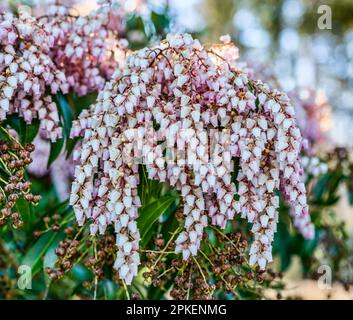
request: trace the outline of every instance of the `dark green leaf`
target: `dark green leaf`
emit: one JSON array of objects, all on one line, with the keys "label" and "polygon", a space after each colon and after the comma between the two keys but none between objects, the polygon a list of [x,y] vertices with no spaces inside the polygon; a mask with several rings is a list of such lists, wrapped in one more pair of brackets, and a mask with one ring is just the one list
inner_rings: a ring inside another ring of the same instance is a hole
[{"label": "dark green leaf", "polygon": [[64,134],[67,139],[70,135],[71,125],[72,127],[72,122],[74,118],[73,112],[68,100],[67,96],[65,96],[60,93],[56,95],[56,98],[58,109],[62,119],[62,123],[64,130]]},{"label": "dark green leaf", "polygon": [[116,293],[118,288],[116,284],[112,281],[108,279],[104,279],[100,284],[101,287],[103,291],[105,300],[114,300],[116,297]]},{"label": "dark green leaf", "polygon": [[72,153],[74,149],[74,148],[77,143],[79,139],[77,136],[76,138],[72,139],[68,139],[66,142],[66,159],[68,159]]},{"label": "dark green leaf", "polygon": [[21,196],[16,202],[15,206],[16,210],[20,215],[23,221],[24,225],[24,229],[28,231],[29,229],[30,231],[34,221],[33,217],[33,213],[32,206]]},{"label": "dark green leaf", "polygon": [[130,30],[137,30],[142,32],[145,33],[145,28],[143,20],[140,16],[132,15],[127,21],[127,29]]},{"label": "dark green leaf", "polygon": [[57,158],[59,156],[64,144],[64,139],[62,138],[63,139],[59,139],[57,142],[53,143],[50,144],[50,154],[48,159],[47,168],[51,167],[50,166]]},{"label": "dark green leaf", "polygon": [[84,264],[78,263],[71,271],[72,277],[76,280],[77,280],[81,283],[87,280],[91,280],[93,277],[93,276],[92,272],[83,265]]},{"label": "dark green leaf", "polygon": [[[54,268],[58,258],[55,252],[57,247],[58,247],[59,242],[66,236],[62,230],[52,242],[49,247],[44,256],[43,263],[43,267],[44,273],[46,268]],[[49,278],[47,277],[46,279],[49,283]]]},{"label": "dark green leaf", "polygon": [[82,110],[86,109],[92,104],[96,102],[97,97],[98,93],[97,92],[93,92],[83,96],[70,95],[70,104],[72,108],[75,118],[80,114]]},{"label": "dark green leaf", "polygon": [[140,211],[140,215],[137,221],[140,232],[141,238],[141,245],[143,246],[150,240],[146,238],[148,232],[153,225],[158,219],[169,207],[177,198],[174,196],[168,195],[164,196],[148,205],[141,207]]},{"label": "dark green leaf", "polygon": [[27,252],[25,256],[23,258],[21,264],[31,267],[32,271],[32,276],[33,276],[41,269],[43,261],[42,260],[46,253],[49,248],[58,235],[58,234],[51,231],[48,231],[48,232],[41,236]]},{"label": "dark green leaf", "polygon": [[159,34],[163,34],[169,26],[170,22],[166,14],[158,14],[157,12],[153,11],[152,11],[151,15],[151,19],[154,25],[156,33]]},{"label": "dark green leaf", "polygon": [[37,134],[39,129],[40,121],[37,119],[33,119],[32,123],[31,124],[27,124],[25,130],[25,134],[21,142],[25,144],[30,143],[33,141]]},{"label": "dark green leaf", "polygon": [[18,114],[15,114],[8,116],[5,122],[4,123],[9,126],[13,129],[18,133],[20,139],[20,143],[24,144],[32,142],[35,137],[37,134],[39,129],[40,121],[37,119],[33,119],[31,124],[27,124],[21,116],[20,118]]}]

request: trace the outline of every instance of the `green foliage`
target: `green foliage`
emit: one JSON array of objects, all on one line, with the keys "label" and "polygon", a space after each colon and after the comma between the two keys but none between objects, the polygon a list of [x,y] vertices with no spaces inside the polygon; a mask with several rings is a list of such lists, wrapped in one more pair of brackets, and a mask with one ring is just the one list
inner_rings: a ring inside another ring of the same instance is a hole
[{"label": "green foliage", "polygon": [[170,24],[171,23],[170,18],[168,14],[168,7],[164,7],[159,12],[151,10],[149,16],[145,17],[135,14],[131,14],[127,21],[127,37],[129,41],[130,48],[134,50],[139,49],[145,46],[152,40],[158,38],[163,38],[169,30]]},{"label": "green foliage", "polygon": [[37,119],[33,119],[32,123],[30,125],[25,122],[23,118],[19,117],[16,113],[12,115],[8,116],[6,120],[2,124],[3,127],[7,127],[7,126],[15,130],[18,134],[20,143],[23,144],[31,143],[37,134],[38,133],[40,121]]},{"label": "green foliage", "polygon": [[148,236],[151,229],[156,221],[161,218],[161,217],[167,210],[176,199],[174,196],[166,195],[155,201],[147,205],[142,207],[140,211],[140,215],[138,221],[138,226],[140,231],[141,239],[141,245],[143,246],[147,244],[150,239]]}]

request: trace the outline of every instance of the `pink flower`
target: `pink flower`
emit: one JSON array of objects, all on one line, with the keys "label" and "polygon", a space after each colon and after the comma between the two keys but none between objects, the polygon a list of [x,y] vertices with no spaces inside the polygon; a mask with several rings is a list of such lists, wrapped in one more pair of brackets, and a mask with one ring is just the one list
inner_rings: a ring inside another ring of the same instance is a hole
[{"label": "pink flower", "polygon": [[2,87],[0,94],[0,120],[6,119],[7,115],[18,113],[27,123],[31,123],[34,118],[40,118],[41,122],[41,127],[46,134],[47,138],[54,142],[61,137],[61,131],[58,112],[56,104],[52,100],[51,95],[46,92],[47,88],[53,95],[59,90],[66,92],[67,88],[65,77],[55,66],[48,54],[52,42],[51,35],[45,31],[44,26],[30,16],[26,7],[19,7],[19,16],[17,17],[10,13],[0,15],[0,38],[1,42],[0,49],[0,87]]},{"label": "pink flower", "polygon": [[47,26],[47,31],[51,33],[54,42],[50,52],[50,55],[57,67],[66,75],[70,87],[79,95],[85,95],[90,92],[102,89],[106,80],[110,78],[119,61],[125,59],[125,44],[120,41],[119,36],[124,29],[123,17],[125,13],[117,1],[99,1],[100,5],[98,9],[85,16],[73,16],[68,6],[64,6],[59,1],[53,0],[48,9],[49,14],[40,19]]},{"label": "pink flower", "polygon": [[[302,169],[299,159],[301,136],[294,117],[294,110],[285,94],[276,90],[272,90],[264,83],[249,78],[247,74],[238,67],[231,52],[235,52],[235,46],[230,43],[206,49],[188,34],[170,35],[156,47],[142,49],[128,56],[125,67],[117,69],[112,79],[99,94],[96,104],[85,110],[73,124],[72,136],[83,135],[80,153],[80,163],[76,168],[70,201],[81,225],[87,219],[93,220],[92,232],[104,232],[109,223],[115,224],[117,235],[118,258],[115,265],[121,278],[129,284],[137,273],[139,232],[135,226],[140,204],[137,189],[139,179],[138,164],[143,163],[146,167],[149,178],[165,182],[179,190],[183,201],[184,229],[176,239],[176,251],[186,259],[197,254],[205,228],[209,223],[224,228],[237,212],[253,225],[254,241],[250,250],[250,263],[265,268],[266,263],[272,261],[272,245],[278,219],[279,198],[276,192],[281,191],[292,208],[296,226],[308,237],[314,236],[308,213],[305,187],[301,180]],[[239,164],[235,167],[234,159],[238,159]],[[231,178],[234,173],[236,181]]]}]

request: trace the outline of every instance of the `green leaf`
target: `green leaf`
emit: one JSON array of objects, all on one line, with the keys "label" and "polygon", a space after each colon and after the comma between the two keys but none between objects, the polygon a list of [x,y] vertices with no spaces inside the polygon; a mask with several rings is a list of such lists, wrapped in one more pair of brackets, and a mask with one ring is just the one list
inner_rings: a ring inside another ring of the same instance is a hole
[{"label": "green leaf", "polygon": [[132,15],[127,21],[127,29],[130,30],[135,30],[142,31],[145,35],[145,26],[143,20],[140,16],[134,15]]},{"label": "green leaf", "polygon": [[87,280],[91,280],[93,279],[93,275],[91,271],[81,263],[78,263],[71,271],[72,278],[77,281],[81,283]]},{"label": "green leaf", "polygon": [[170,22],[166,14],[158,14],[157,12],[153,11],[152,10],[151,16],[151,20],[154,25],[155,29],[157,34],[163,34],[169,26]]},{"label": "green leaf", "polygon": [[61,214],[66,211],[66,210],[70,208],[69,205],[69,200],[67,200],[69,199],[65,200],[60,203],[59,203],[52,208],[51,207],[50,213],[55,214],[53,213],[57,213]]},{"label": "green leaf", "polygon": [[100,284],[104,294],[104,299],[107,300],[114,300],[116,297],[116,293],[118,288],[116,284],[112,281],[108,279],[104,279]]},{"label": "green leaf", "polygon": [[53,143],[50,144],[50,154],[48,159],[47,168],[51,167],[50,166],[57,158],[59,156],[64,144],[64,139],[62,138],[63,139],[59,139],[57,142]]},{"label": "green leaf", "polygon": [[38,132],[40,123],[39,119],[33,119],[31,124],[27,124],[21,116],[20,118],[18,114],[14,114],[9,116],[8,116],[5,122],[5,124],[9,126],[17,132],[19,136],[20,140],[19,142],[22,144],[26,144],[32,142]]},{"label": "green leaf", "polygon": [[140,181],[139,188],[139,195],[142,202],[144,206],[145,206],[156,200],[160,198],[162,194],[163,188],[165,184],[158,182],[160,181],[149,179],[148,177],[148,173],[144,165],[140,165],[139,168]]},{"label": "green leaf", "polygon": [[48,268],[46,267],[52,268],[54,267],[57,260],[57,256],[55,252],[56,248],[57,248],[59,243],[65,236],[64,237],[64,232],[60,232],[57,237],[53,240],[49,247],[44,256],[43,263],[43,269]]},{"label": "green leaf", "polygon": [[17,133],[21,134],[21,129],[22,131],[23,124],[21,124],[21,118],[16,114],[11,114],[13,115],[9,115],[4,123],[9,126],[16,131],[17,131]]},{"label": "green leaf", "polygon": [[24,224],[24,229],[28,231],[29,229],[30,231],[34,221],[33,216],[33,212],[32,207],[21,195],[16,202],[15,206],[16,210],[20,215]]},{"label": "green leaf", "polygon": [[39,119],[33,119],[32,123],[31,124],[27,124],[25,128],[25,134],[21,142],[25,144],[30,143],[33,141],[36,136],[38,132],[40,123]]},{"label": "green leaf", "polygon": [[68,97],[60,93],[55,96],[55,100],[57,101],[58,110],[60,115],[61,115],[63,128],[64,128],[64,134],[67,139],[70,135],[70,133],[72,122],[74,118],[73,112],[68,100]]},{"label": "green leaf", "polygon": [[74,112],[75,118],[83,111],[81,110],[87,109],[88,107],[96,102],[98,93],[97,92],[93,92],[82,96],[77,96],[73,94],[69,96],[70,98],[70,103]]},{"label": "green leaf", "polygon": [[66,159],[68,159],[73,151],[75,146],[77,143],[79,139],[77,136],[76,138],[72,139],[68,139],[66,142]]},{"label": "green leaf", "polygon": [[58,233],[56,233],[52,231],[48,231],[48,232],[41,236],[27,252],[25,256],[23,258],[21,264],[26,265],[30,267],[32,271],[32,276],[33,276],[40,271],[43,263],[42,259],[45,255],[53,242],[58,237]]},{"label": "green leaf", "polygon": [[[167,219],[163,224],[163,229],[162,227],[161,233],[165,236],[165,240],[169,242],[170,238],[175,231],[179,228],[180,224],[175,215],[176,214],[170,214]],[[176,205],[175,207],[174,204],[168,208],[168,212],[171,209],[173,209],[173,213],[176,209]]]},{"label": "green leaf", "polygon": [[162,197],[159,199],[147,205],[140,208],[140,215],[137,221],[138,226],[140,231],[141,239],[141,245],[142,247],[149,242],[147,235],[149,231],[153,225],[158,219],[170,206],[177,198],[176,196],[167,195]]}]

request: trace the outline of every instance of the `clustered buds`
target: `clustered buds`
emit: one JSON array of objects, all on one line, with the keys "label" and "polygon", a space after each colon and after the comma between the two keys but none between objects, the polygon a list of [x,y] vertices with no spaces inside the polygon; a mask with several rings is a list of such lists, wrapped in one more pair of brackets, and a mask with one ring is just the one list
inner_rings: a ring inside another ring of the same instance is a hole
[{"label": "clustered buds", "polygon": [[0,20],[0,121],[6,119],[7,115],[16,113],[21,117],[29,124],[31,123],[33,118],[39,118],[41,122],[41,127],[51,141],[55,141],[62,136],[62,130],[57,107],[50,94],[56,94],[59,90],[66,92],[68,88],[64,74],[57,69],[49,55],[50,48],[54,43],[54,38],[45,29],[44,25],[40,23],[28,13],[26,7],[19,7],[17,16],[10,13],[0,13]]},{"label": "clustered buds", "polygon": [[[330,118],[331,116],[331,107],[324,92],[320,90],[319,91],[297,88],[288,94],[294,107],[297,124],[301,132],[302,138],[302,162],[304,173],[304,181],[309,177],[317,177],[322,174],[326,173],[328,169],[328,165],[324,162],[318,156],[324,147],[324,143],[328,141],[328,137],[327,132],[331,124]],[[276,76],[271,69],[264,65],[252,63],[250,67],[247,67],[246,72],[252,77],[256,76],[276,88],[281,87]]]},{"label": "clustered buds", "polygon": [[85,110],[73,124],[72,136],[84,136],[78,157],[81,163],[76,167],[70,202],[73,206],[79,225],[83,224],[86,219],[91,219],[91,233],[104,232],[108,224],[114,224],[116,231],[117,257],[115,265],[120,277],[130,284],[137,271],[139,263],[139,232],[136,221],[141,203],[137,191],[139,181],[138,166],[142,162],[146,167],[149,178],[165,182],[179,190],[183,199],[184,229],[176,240],[176,253],[182,253],[183,259],[188,260],[198,252],[205,228],[209,223],[224,228],[227,222],[237,213],[253,224],[254,241],[250,249],[250,265],[257,263],[262,270],[272,259],[272,243],[278,219],[279,190],[292,208],[294,223],[306,238],[313,238],[314,228],[310,221],[299,156],[302,141],[300,131],[296,124],[294,108],[285,94],[276,90],[272,90],[263,82],[251,79],[234,63],[235,59],[223,58],[237,52],[227,38],[223,47],[205,48],[188,34],[170,35],[156,47],[142,49],[128,56],[126,66],[117,70],[112,79],[99,94],[97,102],[89,110]]},{"label": "clustered buds", "polygon": [[50,2],[47,15],[40,18],[39,20],[46,24],[48,31],[54,39],[54,43],[50,55],[58,69],[65,74],[69,85],[78,95],[83,95],[96,90],[102,89],[106,80],[110,78],[117,65],[117,59],[121,59],[127,42],[123,40],[119,40],[118,35],[123,29],[123,11],[118,2],[113,0],[101,1],[98,9],[91,12],[85,16],[76,16],[71,13],[70,7],[63,5],[61,1],[54,0]]},{"label": "clustered buds", "polygon": [[[311,156],[317,154],[322,148],[324,143],[328,141],[328,131],[331,126],[331,107],[324,91],[297,87],[288,93],[288,95],[295,110],[295,115],[298,127],[301,131],[302,139],[302,148],[305,153]],[[242,62],[243,67],[250,77],[260,79],[268,84],[273,88],[281,88],[281,84],[279,82],[275,72],[271,68],[266,65],[252,62],[248,66]]]},{"label": "clustered buds", "polygon": [[54,268],[48,267],[45,271],[49,274],[50,279],[55,280],[60,278],[66,273],[73,268],[74,264],[79,258],[81,254],[79,250],[80,245],[80,241],[74,239],[75,234],[74,233],[74,227],[67,227],[64,231],[67,237],[58,243],[58,248],[54,251],[58,258]]},{"label": "clustered buds", "polygon": [[30,190],[31,184],[30,182],[25,180],[25,168],[32,160],[29,154],[34,151],[34,147],[31,143],[23,147],[23,146],[17,142],[12,141],[8,142],[4,140],[0,140],[0,222],[1,226],[11,219],[12,225],[16,228],[22,227],[23,222],[21,219],[21,213],[14,210],[15,205],[20,198],[34,205],[38,204],[40,197],[39,195],[33,195]]},{"label": "clustered buds", "polygon": [[170,252],[175,244],[171,241],[165,245],[165,240],[162,235],[158,235],[155,240],[155,250],[146,250],[145,258],[141,259],[146,271],[142,273],[146,282],[156,287],[169,289],[167,284],[172,283],[170,294],[172,298],[180,300],[193,299],[208,300],[223,297],[218,294],[231,294],[233,299],[239,298],[239,291],[245,292],[250,288],[255,296],[262,296],[261,287],[253,285],[261,282],[263,286],[270,287],[273,281],[281,277],[270,270],[266,271],[257,269],[250,269],[246,257],[247,241],[240,232],[234,232],[226,234],[221,233],[216,233],[213,241],[209,240],[205,232],[203,245],[200,250],[206,250],[201,254],[200,252],[194,259],[184,260],[180,257],[172,257],[173,254],[166,254],[163,252]]},{"label": "clustered buds", "polygon": [[[114,263],[115,256],[116,252],[115,247],[115,239],[113,235],[107,234],[98,237],[94,243],[88,238],[89,234],[84,234],[80,237],[77,236],[79,232],[84,231],[76,225],[66,227],[64,230],[66,236],[63,240],[59,242],[58,246],[55,252],[58,258],[54,267],[45,269],[52,280],[58,279],[71,270],[79,261],[83,261],[84,265],[92,272],[96,281],[101,280],[104,276],[104,270],[107,266],[111,269]],[[87,282],[83,284],[87,289],[91,288],[92,284]]]}]

